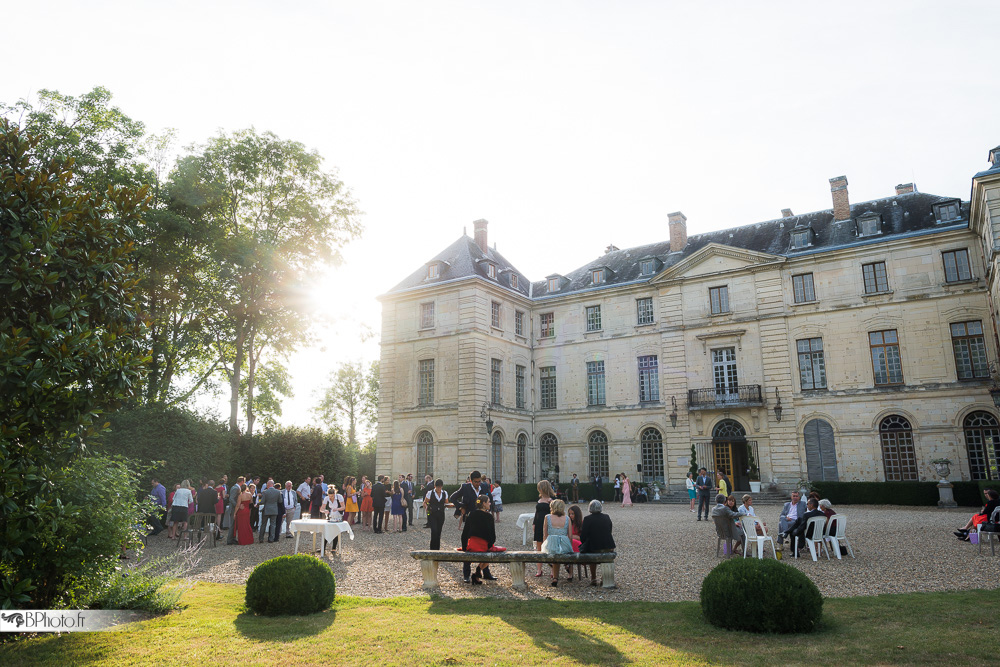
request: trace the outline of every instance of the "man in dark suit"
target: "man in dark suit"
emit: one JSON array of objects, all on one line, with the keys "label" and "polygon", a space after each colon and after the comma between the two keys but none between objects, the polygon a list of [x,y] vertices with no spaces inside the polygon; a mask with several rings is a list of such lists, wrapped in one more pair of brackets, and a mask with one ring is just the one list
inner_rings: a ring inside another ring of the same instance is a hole
[{"label": "man in dark suit", "polygon": [[424,503],[426,522],[424,526],[426,528],[431,528],[431,518],[427,511],[427,496],[433,491],[435,487],[433,479],[430,475],[425,475],[425,482],[423,487],[420,492],[420,496]]},{"label": "man in dark suit", "polygon": [[470,478],[471,481],[464,484],[451,497],[451,501],[457,506],[461,506],[464,515],[466,516],[476,509],[476,502],[480,495],[489,493],[487,487],[482,484],[482,477],[480,471],[476,470],[471,473]]},{"label": "man in dark suit", "polygon": [[779,533],[779,539],[778,544],[780,544],[786,535],[792,538],[793,549],[797,552],[804,544],[804,539],[807,537],[814,539],[816,535],[806,535],[806,524],[809,519],[816,517],[825,517],[824,512],[818,508],[818,503],[814,498],[810,498],[806,504],[807,510],[796,519],[794,523],[789,526],[786,531]]},{"label": "man in dark suit", "polygon": [[784,535],[788,533],[791,526],[801,517],[807,512],[807,506],[805,502],[801,501],[801,497],[799,491],[793,491],[790,495],[791,501],[785,503],[779,516],[779,533],[777,542],[777,546],[782,546]]},{"label": "man in dark suit", "polygon": [[[615,551],[616,546],[612,533],[612,523],[611,518],[603,513],[603,503],[596,499],[590,502],[588,516],[583,519],[580,537],[581,542],[580,553],[594,553]],[[596,574],[596,564],[591,562],[590,567],[592,587],[597,585]]]},{"label": "man in dark suit", "polygon": [[281,492],[274,487],[273,480],[268,480],[266,489],[260,494],[261,504],[261,517],[259,523],[259,542],[262,542],[266,533],[269,544],[277,541],[278,528],[280,527],[280,513],[283,509]]},{"label": "man in dark suit", "polygon": [[703,467],[699,469],[699,474],[695,481],[698,499],[697,520],[701,522],[702,508],[704,508],[704,514],[706,522],[709,517],[709,495],[713,487],[712,479],[707,474],[707,470]]},{"label": "man in dark suit", "polygon": [[414,482],[414,478],[412,473],[407,475],[406,481],[407,491],[408,491],[407,500],[408,504],[407,511],[409,526],[413,526],[413,517],[415,493],[416,488]]},{"label": "man in dark suit", "polygon": [[603,481],[600,475],[595,475],[594,478],[593,483],[595,491],[595,500],[602,500],[602,483]]},{"label": "man in dark suit", "polygon": [[386,499],[385,494],[384,476],[379,475],[376,482],[372,488],[372,498],[374,518],[373,533],[379,534],[383,532],[382,527],[384,515]]}]

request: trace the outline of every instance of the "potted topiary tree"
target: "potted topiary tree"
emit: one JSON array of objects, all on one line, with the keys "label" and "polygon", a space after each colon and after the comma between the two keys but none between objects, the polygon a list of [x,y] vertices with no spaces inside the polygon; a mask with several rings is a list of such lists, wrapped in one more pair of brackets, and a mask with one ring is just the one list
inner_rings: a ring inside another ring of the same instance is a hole
[{"label": "potted topiary tree", "polygon": [[747,454],[748,466],[747,470],[749,478],[750,489],[752,493],[759,493],[761,489],[761,484],[759,466],[754,453],[754,449],[748,442],[747,447]]}]

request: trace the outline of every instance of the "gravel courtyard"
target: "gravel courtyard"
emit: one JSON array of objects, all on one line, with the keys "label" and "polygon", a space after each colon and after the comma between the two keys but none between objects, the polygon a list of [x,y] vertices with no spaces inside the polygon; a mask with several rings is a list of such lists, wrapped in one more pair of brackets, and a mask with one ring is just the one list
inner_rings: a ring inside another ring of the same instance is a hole
[{"label": "gravel courtyard", "polygon": [[[848,534],[857,558],[814,562],[808,557],[783,560],[809,575],[825,596],[838,597],[908,592],[1000,587],[1000,554],[992,557],[986,544],[981,556],[976,545],[958,541],[951,533],[972,515],[970,507],[951,510],[889,506],[844,506],[842,511],[849,519]],[[447,597],[489,597],[640,601],[697,600],[702,579],[717,563],[714,523],[695,520],[695,515],[684,505],[638,505],[630,509],[608,504],[605,509],[613,521],[618,555],[616,562],[617,590],[606,591],[576,580],[566,584],[564,571],[558,588],[551,588],[547,566],[543,577],[534,578],[536,566],[527,565],[528,590],[524,594],[513,591],[505,564],[492,568],[499,580],[472,587],[461,580],[461,563],[441,563],[439,574],[440,594]],[[427,549],[430,532],[419,520],[409,532],[377,535],[357,527],[354,541],[347,540],[341,556],[326,556],[337,578],[337,594],[378,597],[423,595],[419,564],[408,555],[411,549]],[[255,565],[270,558],[293,552],[294,540],[282,538],[278,543],[201,548],[199,564],[191,575],[196,580],[243,584]],[[533,504],[505,505],[497,531],[499,544],[513,550],[531,549],[521,546],[522,531],[514,525],[519,513],[533,511]],[[163,534],[150,538],[146,555],[153,557],[172,554],[176,545]],[[461,543],[456,520],[449,516],[444,529],[441,549],[452,549]],[[766,521],[771,535],[776,535],[780,506],[757,506],[758,515]],[[311,544],[311,536],[301,538],[305,549]]]}]

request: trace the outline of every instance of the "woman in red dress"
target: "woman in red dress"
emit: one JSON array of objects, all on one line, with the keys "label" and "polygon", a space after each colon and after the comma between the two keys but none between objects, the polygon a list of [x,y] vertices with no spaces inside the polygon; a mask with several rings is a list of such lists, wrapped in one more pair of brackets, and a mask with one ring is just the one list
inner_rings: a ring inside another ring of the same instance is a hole
[{"label": "woman in red dress", "polygon": [[362,498],[360,508],[363,526],[370,528],[371,527],[373,508],[373,501],[371,496],[372,490],[372,483],[363,475],[361,492]]},{"label": "woman in red dress", "polygon": [[253,544],[254,540],[252,528],[250,522],[250,506],[254,485],[252,484],[243,487],[236,513],[236,531],[239,545],[248,545]]}]

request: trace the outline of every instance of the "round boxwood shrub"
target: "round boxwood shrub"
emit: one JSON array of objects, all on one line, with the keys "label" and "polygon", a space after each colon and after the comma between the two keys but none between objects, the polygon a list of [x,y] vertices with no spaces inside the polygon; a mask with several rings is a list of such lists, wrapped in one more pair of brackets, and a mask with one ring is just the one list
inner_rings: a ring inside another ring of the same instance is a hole
[{"label": "round boxwood shrub", "polygon": [[722,563],[713,569],[703,581],[700,597],[703,614],[708,622],[721,628],[761,633],[790,633],[809,632],[815,629],[822,612],[822,597],[816,585],[805,575],[793,567],[773,560],[733,558]]},{"label": "round boxwood shrub", "polygon": [[246,584],[246,605],[251,611],[269,616],[282,615],[299,615],[319,612],[328,609],[335,599],[335,577],[327,564],[309,554],[279,556],[264,562],[255,567]]}]

